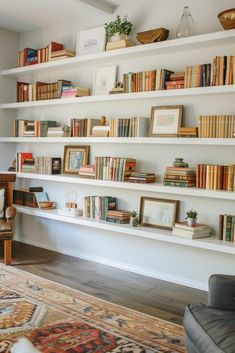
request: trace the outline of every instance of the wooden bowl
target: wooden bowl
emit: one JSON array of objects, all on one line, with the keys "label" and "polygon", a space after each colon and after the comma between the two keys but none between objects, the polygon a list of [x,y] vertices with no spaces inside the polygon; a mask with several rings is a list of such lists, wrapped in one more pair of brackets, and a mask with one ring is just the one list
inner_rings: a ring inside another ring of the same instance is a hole
[{"label": "wooden bowl", "polygon": [[137,33],[137,35],[136,37],[140,43],[144,44],[148,44],[156,42],[163,41],[167,39],[170,31],[164,28],[158,28],[156,29],[150,30],[142,32]]},{"label": "wooden bowl", "polygon": [[218,14],[218,18],[219,18],[221,24],[225,30],[234,29],[235,27],[235,8],[233,8],[224,11]]},{"label": "wooden bowl", "polygon": [[39,203],[39,207],[42,209],[54,209],[55,207],[55,202],[51,201],[40,201]]}]

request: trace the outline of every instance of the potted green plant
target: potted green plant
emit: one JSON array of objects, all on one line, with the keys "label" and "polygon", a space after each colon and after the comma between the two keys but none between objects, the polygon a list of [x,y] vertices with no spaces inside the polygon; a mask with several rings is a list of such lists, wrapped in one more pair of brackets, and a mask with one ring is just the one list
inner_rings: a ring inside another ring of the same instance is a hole
[{"label": "potted green plant", "polygon": [[138,224],[137,212],[136,211],[132,211],[131,213],[130,211],[130,225],[134,227],[136,227]]},{"label": "potted green plant", "polygon": [[186,214],[186,218],[188,226],[191,226],[196,224],[197,222],[198,212],[192,209],[191,209],[187,211]]},{"label": "potted green plant", "polygon": [[108,23],[105,23],[105,28],[106,36],[108,41],[117,41],[123,39],[127,39],[127,38],[131,31],[132,27],[133,26],[131,22],[127,20],[127,16],[121,18],[120,14],[119,16],[118,14],[115,20]]}]

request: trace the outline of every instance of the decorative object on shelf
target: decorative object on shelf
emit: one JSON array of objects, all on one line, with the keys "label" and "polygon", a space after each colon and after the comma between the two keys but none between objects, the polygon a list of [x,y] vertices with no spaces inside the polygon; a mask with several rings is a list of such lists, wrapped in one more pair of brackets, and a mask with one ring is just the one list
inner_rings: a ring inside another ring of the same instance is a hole
[{"label": "decorative object on shelf", "polygon": [[89,158],[89,152],[90,146],[76,146],[72,145],[70,146],[66,145],[65,147],[64,145],[64,152],[63,169],[63,173],[66,174],[79,174],[79,170],[82,165],[88,164]]},{"label": "decorative object on shelf", "polygon": [[217,15],[222,26],[225,30],[234,29],[235,27],[235,8],[231,8],[233,9],[230,9],[223,11]]},{"label": "decorative object on shelf", "polygon": [[175,235],[189,239],[195,239],[207,237],[211,236],[211,229],[208,225],[204,224],[198,224],[188,225],[188,223],[186,222],[176,222],[174,227],[173,228],[173,234]]},{"label": "decorative object on shelf", "polygon": [[188,6],[184,6],[184,8],[182,16],[176,31],[176,38],[188,37],[193,36],[197,34],[196,28],[192,17],[191,14],[190,10]]},{"label": "decorative object on shelf", "polygon": [[183,107],[184,106],[181,105],[177,106],[156,106],[151,108],[151,112],[150,127],[149,136],[152,137],[177,137],[178,132],[180,127],[181,127],[183,111]]},{"label": "decorative object on shelf", "polygon": [[41,208],[41,204],[39,203],[44,202],[49,202],[49,198],[47,192],[42,191],[40,192],[34,192],[35,197],[38,207]]},{"label": "decorative object on shelf", "polygon": [[177,157],[177,159],[176,157],[173,163],[174,168],[175,167],[179,167],[188,168],[189,166],[187,162],[185,162],[183,158],[181,158]]},{"label": "decorative object on shelf", "polygon": [[77,203],[76,203],[78,196],[77,191],[75,190],[71,190],[66,193],[66,200],[65,207],[68,208],[77,208]]},{"label": "decorative object on shelf", "polygon": [[123,82],[117,82],[116,81],[115,86],[109,93],[109,94],[113,94],[124,93],[124,89]]},{"label": "decorative object on shelf", "polygon": [[106,36],[108,41],[118,41],[124,38],[127,38],[129,35],[133,26],[131,22],[127,20],[127,16],[121,18],[120,14],[119,16],[118,14],[115,20],[108,23],[105,23],[105,30]]},{"label": "decorative object on shelf", "polygon": [[186,218],[188,226],[192,226],[196,224],[197,222],[198,212],[192,209],[191,209],[187,211],[186,212]]},{"label": "decorative object on shelf", "polygon": [[131,211],[130,214],[130,225],[133,227],[137,227],[138,225],[138,221],[137,212],[135,211]]},{"label": "decorative object on shelf", "polygon": [[39,204],[39,208],[43,209],[44,210],[48,210],[55,209],[56,207],[56,203],[52,201],[40,201]]},{"label": "decorative object on shelf", "polygon": [[78,217],[83,215],[83,211],[82,210],[78,208],[77,201],[76,203],[78,195],[76,190],[71,190],[67,192],[66,196],[66,200],[64,208],[60,209],[57,210],[58,214],[61,215],[72,217]]},{"label": "decorative object on shelf", "polygon": [[105,50],[106,41],[105,30],[104,26],[99,26],[101,27],[97,27],[81,31],[78,33],[78,37],[76,47],[76,56],[80,56],[81,55],[94,53],[101,52]]},{"label": "decorative object on shelf", "polygon": [[111,66],[107,67],[96,68],[94,75],[93,84],[92,94],[95,95],[108,95],[110,90],[114,87],[116,81],[117,71],[117,66]]},{"label": "decorative object on shelf", "polygon": [[156,42],[164,41],[168,38],[169,32],[169,30],[164,28],[156,28],[158,29],[149,30],[137,33],[136,39],[142,44],[148,44]]},{"label": "decorative object on shelf", "polygon": [[141,197],[140,210],[140,221],[139,223],[143,226],[147,226],[156,228],[167,229],[172,230],[177,218],[178,213],[179,201],[177,200],[170,200],[162,199],[147,197]]},{"label": "decorative object on shelf", "polygon": [[135,43],[134,43],[128,39],[128,37],[131,31],[133,24],[127,20],[127,16],[123,17],[122,19],[118,14],[115,20],[116,21],[112,21],[109,23],[105,23],[105,29],[107,40],[106,51],[116,49],[118,49],[135,45]]}]

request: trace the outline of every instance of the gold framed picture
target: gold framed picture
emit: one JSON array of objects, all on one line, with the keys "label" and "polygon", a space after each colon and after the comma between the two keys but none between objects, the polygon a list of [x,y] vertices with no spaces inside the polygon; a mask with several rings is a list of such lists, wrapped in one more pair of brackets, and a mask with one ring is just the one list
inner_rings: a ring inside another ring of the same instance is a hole
[{"label": "gold framed picture", "polygon": [[82,165],[88,164],[89,160],[89,152],[90,146],[78,146],[74,145],[68,146],[67,144],[64,148],[63,170],[64,175],[65,174],[78,174],[79,170]]},{"label": "gold framed picture", "polygon": [[140,216],[139,223],[143,226],[172,230],[173,227],[177,219],[179,204],[179,200],[173,200],[161,199],[149,197],[141,197],[140,210],[139,214]]},{"label": "gold framed picture", "polygon": [[150,128],[149,135],[151,137],[177,137],[178,131],[181,126],[182,122],[183,108],[182,104],[177,106],[155,106],[151,108]]}]

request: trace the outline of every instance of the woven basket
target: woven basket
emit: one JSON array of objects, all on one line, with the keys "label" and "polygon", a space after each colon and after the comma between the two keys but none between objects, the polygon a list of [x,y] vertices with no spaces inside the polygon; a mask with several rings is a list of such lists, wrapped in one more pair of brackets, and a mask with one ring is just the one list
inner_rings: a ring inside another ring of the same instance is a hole
[{"label": "woven basket", "polygon": [[231,9],[229,9],[222,12],[218,14],[218,18],[219,18],[221,24],[225,30],[234,29],[235,27],[235,8]]}]

